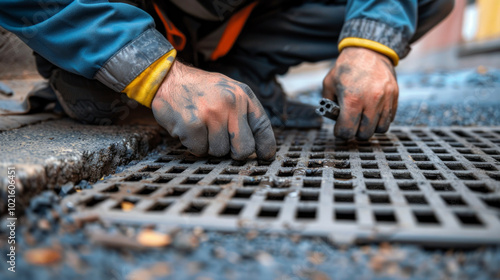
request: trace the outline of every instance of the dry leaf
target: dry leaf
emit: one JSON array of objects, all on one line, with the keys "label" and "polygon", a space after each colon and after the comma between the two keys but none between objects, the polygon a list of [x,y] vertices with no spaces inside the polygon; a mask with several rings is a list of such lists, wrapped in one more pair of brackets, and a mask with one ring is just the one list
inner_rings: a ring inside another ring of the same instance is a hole
[{"label": "dry leaf", "polygon": [[148,229],[147,229],[140,232],[137,237],[137,240],[141,245],[149,247],[161,247],[169,245],[172,241],[170,235],[162,233]]},{"label": "dry leaf", "polygon": [[57,262],[61,259],[61,253],[58,251],[51,248],[36,248],[38,249],[33,249],[29,250],[25,253],[25,257],[26,261],[32,264],[39,265],[49,265],[53,264]]}]

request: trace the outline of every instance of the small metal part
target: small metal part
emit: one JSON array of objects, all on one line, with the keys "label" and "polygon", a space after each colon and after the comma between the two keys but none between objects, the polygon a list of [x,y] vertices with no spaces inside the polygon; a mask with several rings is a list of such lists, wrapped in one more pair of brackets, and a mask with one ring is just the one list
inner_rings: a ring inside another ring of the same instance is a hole
[{"label": "small metal part", "polygon": [[316,113],[321,116],[334,120],[337,120],[338,117],[340,112],[340,108],[338,104],[333,101],[330,100],[325,98],[322,98],[319,104],[319,106],[316,110]]}]

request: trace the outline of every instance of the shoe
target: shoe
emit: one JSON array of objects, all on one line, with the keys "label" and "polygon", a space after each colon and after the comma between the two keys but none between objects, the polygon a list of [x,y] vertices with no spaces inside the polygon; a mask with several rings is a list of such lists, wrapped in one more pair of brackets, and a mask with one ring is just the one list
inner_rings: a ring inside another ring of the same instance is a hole
[{"label": "shoe", "polygon": [[208,67],[208,70],[221,73],[233,79],[246,84],[251,88],[264,108],[270,120],[273,127],[280,128],[321,128],[323,120],[322,117],[317,115],[315,111],[316,107],[296,101],[292,101],[288,100],[286,94],[276,78],[266,81],[262,81],[257,78],[250,75],[245,75],[239,68],[227,65],[213,64]]},{"label": "shoe", "polygon": [[124,113],[124,109],[129,99],[125,94],[116,92],[110,89],[101,83],[95,80],[85,79],[87,78],[59,69],[55,69],[50,78],[50,84],[55,93],[58,100],[67,115],[72,118],[87,124],[92,124],[107,125],[112,124]]}]

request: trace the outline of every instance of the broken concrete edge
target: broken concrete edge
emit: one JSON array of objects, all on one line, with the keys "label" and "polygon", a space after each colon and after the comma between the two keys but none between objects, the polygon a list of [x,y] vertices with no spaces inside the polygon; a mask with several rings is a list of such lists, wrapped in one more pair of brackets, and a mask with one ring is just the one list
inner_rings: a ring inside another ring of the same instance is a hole
[{"label": "broken concrete edge", "polygon": [[44,164],[0,164],[0,217],[5,215],[7,212],[9,178],[7,173],[8,167],[14,167],[15,171],[15,189],[16,217],[22,216],[25,208],[29,205],[31,199],[35,196],[46,190],[54,190],[57,186],[61,186],[67,183],[76,183],[82,180],[86,180],[92,183],[97,181],[101,178],[114,172],[117,167],[125,165],[134,160],[141,159],[161,143],[163,130],[158,126],[147,126],[143,133],[134,133],[126,137],[121,141],[94,152],[82,151],[78,155],[65,158],[59,158],[53,157],[46,159]]}]

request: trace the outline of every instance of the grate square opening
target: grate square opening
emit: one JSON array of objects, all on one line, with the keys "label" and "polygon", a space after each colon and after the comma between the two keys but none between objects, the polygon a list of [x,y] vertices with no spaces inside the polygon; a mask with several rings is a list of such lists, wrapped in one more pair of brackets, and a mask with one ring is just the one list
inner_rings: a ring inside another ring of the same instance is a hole
[{"label": "grate square opening", "polygon": [[216,158],[212,158],[208,160],[206,164],[212,165],[216,165],[220,164],[223,160],[224,159]]},{"label": "grate square opening", "polygon": [[402,160],[401,156],[397,155],[387,155],[386,158],[386,160],[391,161],[402,161]]},{"label": "grate square opening", "polygon": [[484,193],[484,194],[488,193],[492,193],[493,191],[483,183],[466,183],[465,185],[472,191],[478,193]]},{"label": "grate square opening", "polygon": [[364,177],[368,179],[380,179],[382,178],[380,172],[372,171],[364,171],[363,174]]},{"label": "grate square opening", "polygon": [[459,153],[464,154],[473,154],[473,151],[469,149],[456,148],[458,149],[456,149]]},{"label": "grate square opening", "polygon": [[205,175],[210,173],[213,169],[214,168],[200,168],[193,174],[200,174]]},{"label": "grate square opening", "polygon": [[316,219],[316,212],[317,212],[316,208],[311,208],[299,207],[296,212],[296,219],[301,220],[312,220]]},{"label": "grate square opening", "polygon": [[127,212],[133,209],[138,201],[138,199],[126,198],[112,208],[113,209],[121,210],[125,212]]},{"label": "grate square opening", "polygon": [[334,216],[336,221],[345,222],[355,222],[357,217],[356,218],[356,213],[354,209],[336,209],[334,212]]},{"label": "grate square opening", "polygon": [[385,153],[398,153],[398,152],[397,148],[391,147],[389,148],[382,148],[382,151]]},{"label": "grate square opening", "polygon": [[464,156],[466,159],[472,162],[482,162],[486,161],[481,157],[476,155],[469,155],[467,156],[468,155]]},{"label": "grate square opening", "polygon": [[249,199],[252,195],[254,191],[255,190],[247,189],[237,189],[232,197],[232,198],[243,199]]},{"label": "grate square opening", "polygon": [[479,219],[475,213],[456,212],[455,214],[458,219],[461,223],[462,225],[469,226],[483,226],[483,223]]},{"label": "grate square opening", "polygon": [[112,193],[119,192],[119,191],[121,187],[121,185],[119,184],[115,184],[111,186],[101,191],[101,192],[106,193]]},{"label": "grate square opening", "polygon": [[241,169],[233,168],[227,168],[220,174],[227,175],[235,175],[239,174],[240,170]]},{"label": "grate square opening", "polygon": [[413,214],[416,219],[417,223],[422,224],[435,225],[439,225],[440,223],[439,221],[433,212],[429,211],[413,211]]},{"label": "grate square opening", "polygon": [[308,163],[308,167],[310,168],[314,168],[323,167],[323,161],[320,161],[316,160],[314,161],[309,161]]},{"label": "grate square opening", "polygon": [[449,151],[445,149],[441,148],[436,148],[432,149],[433,152],[437,154],[449,154]]},{"label": "grate square opening", "polygon": [[196,184],[204,178],[192,177],[188,177],[190,178],[187,178],[180,184],[185,185],[192,185]]},{"label": "grate square opening", "polygon": [[293,177],[294,173],[294,171],[292,170],[279,170],[277,176],[282,177]]},{"label": "grate square opening", "polygon": [[463,197],[457,196],[443,196],[445,195],[441,196],[443,200],[444,200],[447,205],[452,206],[467,206],[466,202],[461,198]]},{"label": "grate square opening", "polygon": [[270,161],[258,160],[258,166],[270,166],[273,162],[274,161]]},{"label": "grate square opening", "polygon": [[416,143],[412,142],[401,142],[403,146],[408,147],[416,147],[417,145]]},{"label": "grate square opening", "polygon": [[474,164],[476,168],[477,168],[487,171],[496,171],[499,169],[496,169],[493,165],[489,164]]},{"label": "grate square opening", "polygon": [[306,176],[309,177],[321,177],[323,172],[322,170],[314,169],[307,169],[306,172]]},{"label": "grate square opening", "polygon": [[483,152],[489,155],[499,155],[500,153],[499,151],[492,149],[482,149]]},{"label": "grate square opening", "polygon": [[195,163],[199,160],[195,159],[192,159],[186,158],[182,160],[181,159],[180,164],[186,164],[190,165]]},{"label": "grate square opening", "polygon": [[289,158],[293,158],[291,159],[295,158],[299,158],[300,157],[300,153],[289,153],[285,155]]},{"label": "grate square opening", "polygon": [[334,195],[334,202],[339,203],[354,203],[354,194],[341,194],[339,193]]},{"label": "grate square opening", "polygon": [[394,178],[397,179],[413,179],[412,175],[408,172],[394,172],[392,173]]},{"label": "grate square opening", "polygon": [[[373,155],[360,155],[360,159],[363,160],[376,160],[375,156]],[[386,156],[389,157],[394,157],[392,156]]]},{"label": "grate square opening", "polygon": [[226,206],[219,214],[223,216],[238,216],[241,212],[244,206],[245,205],[239,204],[227,204]]},{"label": "grate square opening", "polygon": [[500,197],[490,197],[486,198],[482,198],[483,202],[488,206],[500,210]]},{"label": "grate square opening", "polygon": [[321,180],[305,179],[304,179],[303,183],[303,187],[306,188],[320,188],[321,186]]},{"label": "grate square opening", "polygon": [[246,178],[243,183],[243,186],[248,187],[258,186],[260,184],[261,180],[262,179],[256,178]]},{"label": "grate square opening", "polygon": [[405,197],[409,205],[410,204],[427,205],[428,205],[427,199],[422,195],[406,195]]},{"label": "grate square opening", "polygon": [[456,161],[456,160],[453,156],[447,155],[438,155],[438,156],[443,162],[448,161]]},{"label": "grate square opening", "polygon": [[140,170],[140,172],[154,172],[161,168],[161,166],[151,166],[149,165]]},{"label": "grate square opening", "polygon": [[347,171],[334,171],[334,179],[337,180],[349,180],[353,178],[351,172]]},{"label": "grate square opening", "polygon": [[365,169],[378,169],[378,164],[375,162],[363,162],[361,165],[362,168]]},{"label": "grate square opening", "polygon": [[171,159],[163,157],[158,158],[155,162],[158,163],[168,163],[172,161]]},{"label": "grate square opening", "polygon": [[165,196],[166,197],[179,197],[183,195],[189,189],[181,188],[169,188]]},{"label": "grate square opening", "polygon": [[160,212],[165,211],[171,204],[172,206],[172,202],[156,202],[153,206],[147,209],[146,211],[151,212]]},{"label": "grate square opening", "polygon": [[391,203],[390,199],[388,195],[380,195],[370,194],[369,197],[371,203],[374,204],[389,204]]},{"label": "grate square opening", "polygon": [[431,186],[437,191],[449,192],[453,192],[456,190],[450,185],[452,184],[446,183],[431,183]]},{"label": "grate square opening", "polygon": [[301,192],[300,196],[300,200],[303,201],[318,201],[319,199],[319,193],[317,192]]},{"label": "grate square opening", "polygon": [[455,176],[460,179],[463,180],[477,180],[477,177],[471,173],[462,173],[454,172]]},{"label": "grate square opening", "polygon": [[379,211],[374,211],[374,217],[376,222],[381,223],[391,223],[389,224],[397,223],[397,221],[393,211],[385,211],[377,210]]},{"label": "grate square opening", "polygon": [[434,164],[430,163],[417,163],[417,167],[422,170],[437,170],[437,169]]},{"label": "grate square opening", "polygon": [[198,196],[198,197],[207,198],[213,198],[217,196],[220,192],[220,189],[203,189]]},{"label": "grate square opening", "polygon": [[234,160],[229,164],[232,166],[237,167],[241,167],[243,166],[248,162],[244,161],[238,161]]},{"label": "grate square opening", "polygon": [[263,169],[255,169],[257,170],[253,170],[250,175],[251,176],[261,176],[266,174],[267,170]]},{"label": "grate square opening", "polygon": [[183,211],[184,214],[189,214],[196,215],[201,214],[204,209],[206,208],[207,204],[205,203],[195,202],[193,202],[189,204]]},{"label": "grate square opening", "polygon": [[325,154],[323,153],[316,153],[312,154],[308,157],[311,159],[323,159],[325,158]]},{"label": "grate square opening", "polygon": [[217,178],[213,180],[212,184],[215,185],[225,185],[231,183],[232,179],[230,178]]},{"label": "grate square opening", "polygon": [[274,218],[278,217],[279,211],[280,213],[280,208],[278,207],[267,206],[263,206],[260,210],[258,214],[258,217],[261,218]]},{"label": "grate square opening", "polygon": [[405,191],[420,191],[420,190],[417,183],[415,182],[402,182],[397,184],[400,190]]},{"label": "grate square opening", "polygon": [[500,174],[496,173],[487,173],[488,176],[492,179],[498,181],[500,181]]},{"label": "grate square opening", "polygon": [[428,157],[429,156],[424,155],[420,155],[414,154],[415,155],[410,155],[411,158],[415,161],[430,161]]},{"label": "grate square opening", "polygon": [[428,179],[429,180],[443,180],[445,179],[443,175],[440,173],[423,173],[424,177]]},{"label": "grate square opening", "polygon": [[169,173],[179,174],[183,172],[184,172],[187,168],[188,167],[174,167],[168,171],[166,172]]},{"label": "grate square opening", "polygon": [[386,190],[384,183],[385,182],[373,182],[367,181],[366,183],[365,181],[366,188],[369,190],[375,190],[382,191]]},{"label": "grate square opening", "polygon": [[423,153],[423,151],[421,149],[417,148],[407,148],[408,153],[416,154]]},{"label": "grate square opening", "polygon": [[160,188],[156,186],[151,186],[147,185],[135,193],[138,195],[148,195],[154,192]]},{"label": "grate square opening", "polygon": [[334,189],[341,190],[352,190],[353,188],[353,183],[351,182],[334,182]]},{"label": "grate square opening", "polygon": [[399,170],[407,170],[407,168],[405,164],[403,163],[389,163],[389,167],[390,169]]},{"label": "grate square opening", "polygon": [[279,193],[275,192],[268,192],[266,196],[266,200],[271,201],[284,201],[287,194],[288,193],[282,193],[284,192]]},{"label": "grate square opening", "polygon": [[136,182],[140,181],[144,179],[151,178],[145,173],[135,173],[137,174],[133,174],[125,178],[124,181],[129,182]]},{"label": "grate square opening", "polygon": [[160,184],[165,184],[169,182],[174,178],[172,177],[164,177],[162,176],[152,182]]},{"label": "grate square opening", "polygon": [[282,167],[296,167],[298,162],[298,160],[285,160],[284,162],[283,160]]},{"label": "grate square opening", "polygon": [[84,202],[84,205],[87,207],[93,207],[99,204],[108,199],[108,197],[106,196],[102,196],[94,195],[89,199]]},{"label": "grate square opening", "polygon": [[462,164],[458,163],[445,163],[446,166],[451,170],[466,170],[466,169]]}]

